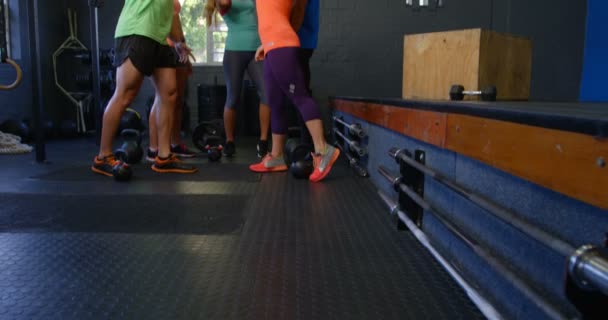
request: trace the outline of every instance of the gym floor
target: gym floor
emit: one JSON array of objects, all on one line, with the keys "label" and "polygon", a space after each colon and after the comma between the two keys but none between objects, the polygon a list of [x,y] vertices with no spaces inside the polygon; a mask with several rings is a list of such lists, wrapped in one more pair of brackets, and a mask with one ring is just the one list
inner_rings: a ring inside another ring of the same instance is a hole
[{"label": "gym floor", "polygon": [[118,319],[477,319],[483,317],[464,292],[421,245],[408,232],[399,232],[369,180],[356,177],[342,160],[325,182],[316,184],[295,179],[287,173],[260,175],[249,172],[247,166],[255,160],[253,140],[239,143],[236,158],[209,163],[203,158],[188,160],[198,164],[200,172],[195,175],[162,175],[154,173],[145,164],[135,165],[135,178],[127,184],[91,173],[88,168],[97,148],[90,139],[65,140],[47,143],[48,164],[35,164],[33,154],[0,157],[0,287],[0,319]]}]

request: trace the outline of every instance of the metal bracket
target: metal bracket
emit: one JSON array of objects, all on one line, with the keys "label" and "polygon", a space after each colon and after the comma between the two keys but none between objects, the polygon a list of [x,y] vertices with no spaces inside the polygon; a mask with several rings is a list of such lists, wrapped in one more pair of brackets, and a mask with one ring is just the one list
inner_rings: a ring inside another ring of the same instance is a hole
[{"label": "metal bracket", "polygon": [[[417,193],[420,197],[424,197],[424,183],[425,177],[424,173],[409,165],[403,161],[399,161],[400,169],[400,173],[403,178],[403,183],[408,186]],[[422,227],[423,213],[423,209],[408,196],[400,192],[399,199],[400,209],[405,212],[408,216],[418,227]],[[424,165],[425,163],[425,152],[417,149],[414,153],[413,158],[418,162]],[[408,151],[404,151],[405,155],[412,157],[411,153]]]}]

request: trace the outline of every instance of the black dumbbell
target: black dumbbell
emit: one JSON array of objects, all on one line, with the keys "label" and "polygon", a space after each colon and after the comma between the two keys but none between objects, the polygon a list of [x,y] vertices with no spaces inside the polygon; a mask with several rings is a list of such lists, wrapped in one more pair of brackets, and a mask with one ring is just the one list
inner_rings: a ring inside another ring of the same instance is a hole
[{"label": "black dumbbell", "polygon": [[494,86],[489,86],[485,87],[480,91],[466,91],[463,85],[453,85],[450,90],[450,99],[454,101],[459,101],[463,100],[465,95],[481,96],[481,101],[496,101],[497,95],[497,88]]},{"label": "black dumbbell", "polygon": [[122,162],[118,164],[116,164],[113,168],[113,176],[116,181],[118,181],[122,182],[130,180],[133,174],[133,172],[131,168],[128,164]]},{"label": "black dumbbell", "polygon": [[362,146],[358,141],[351,140],[346,137],[339,129],[335,128],[333,130],[337,137],[341,138],[348,146],[348,149],[356,154],[360,157],[367,155],[368,151],[366,147]]},{"label": "black dumbbell", "polygon": [[342,117],[338,117],[334,116],[333,118],[335,122],[347,128],[348,130],[349,135],[354,136],[360,138],[364,138],[367,134],[361,125],[362,124],[356,123],[350,124],[344,121]]},{"label": "black dumbbell", "polygon": [[132,129],[125,129],[120,133],[123,139],[123,143],[121,147],[115,151],[115,156],[119,159],[123,161],[128,164],[133,164],[137,163],[141,161],[144,153],[141,144],[141,136],[138,130]]},{"label": "black dumbbell", "polygon": [[206,136],[205,139],[206,143],[205,148],[204,148],[207,153],[207,158],[208,156],[209,161],[214,162],[221,160],[223,147],[221,143],[222,142],[222,138],[217,136]]}]

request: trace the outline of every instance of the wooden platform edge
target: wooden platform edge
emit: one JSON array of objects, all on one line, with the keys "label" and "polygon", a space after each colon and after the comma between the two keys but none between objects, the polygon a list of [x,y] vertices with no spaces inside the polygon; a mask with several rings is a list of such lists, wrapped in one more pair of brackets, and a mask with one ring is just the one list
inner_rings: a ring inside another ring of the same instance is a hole
[{"label": "wooden platform edge", "polygon": [[455,152],[546,188],[603,209],[608,209],[608,139],[598,139],[588,135],[466,115],[442,113],[400,107],[337,99],[331,99],[330,105],[337,110],[354,116],[363,120],[430,144]]},{"label": "wooden platform edge", "polygon": [[337,110],[353,115],[366,121],[392,130],[438,147],[444,148],[445,142],[447,123],[447,115],[444,113],[419,110],[362,102],[356,102],[334,99],[329,104]]}]

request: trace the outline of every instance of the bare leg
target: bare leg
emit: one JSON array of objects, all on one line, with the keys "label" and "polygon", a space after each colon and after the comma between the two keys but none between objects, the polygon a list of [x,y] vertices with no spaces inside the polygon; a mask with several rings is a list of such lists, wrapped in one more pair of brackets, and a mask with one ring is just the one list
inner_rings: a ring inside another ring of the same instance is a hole
[{"label": "bare leg", "polygon": [[270,126],[271,109],[268,105],[260,103],[259,108],[260,130],[260,140],[265,141],[269,140],[268,139],[268,134]]},{"label": "bare leg", "polygon": [[282,135],[272,133],[272,149],[271,154],[273,158],[279,158],[283,157],[286,140],[287,135]]},{"label": "bare leg", "polygon": [[234,107],[225,107],[224,110],[224,123],[226,135],[226,141],[234,141],[234,135],[236,119],[236,111]]},{"label": "bare leg", "polygon": [[176,80],[176,72],[174,68],[159,68],[154,71],[153,76],[157,94],[160,99],[159,108],[156,115],[156,119],[158,139],[158,156],[161,158],[167,158],[170,154],[170,148],[171,130],[176,104],[177,95]]},{"label": "bare leg", "polygon": [[182,143],[181,131],[182,125],[183,111],[185,99],[185,92],[188,78],[190,70],[186,67],[179,67],[176,69],[177,89],[177,94],[175,114],[173,121],[171,143],[177,145]]},{"label": "bare leg", "polygon": [[306,125],[311,135],[313,141],[314,147],[316,153],[325,154],[326,150],[327,143],[323,133],[323,125],[321,119],[311,120],[306,122]]},{"label": "bare leg", "polygon": [[[172,132],[171,139],[171,143],[176,145],[182,143],[181,132],[181,126],[183,110],[183,105],[186,82],[188,77],[188,69],[184,68],[176,68],[177,78],[177,104],[175,108],[175,114],[173,118]],[[150,141],[149,145],[151,150],[156,151],[158,148],[157,123],[156,125],[157,113],[159,108],[160,100],[158,93],[157,93],[150,113],[149,122]]]},{"label": "bare leg", "polygon": [[140,89],[144,77],[133,65],[129,58],[117,69],[116,89],[104,112],[100,148],[98,156],[100,158],[113,154],[112,146],[113,141],[119,126],[121,116],[128,106],[132,103]]},{"label": "bare leg", "polygon": [[153,151],[158,151],[158,137],[157,116],[160,102],[160,98],[157,92],[155,96],[154,102],[149,115],[149,148]]}]

